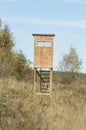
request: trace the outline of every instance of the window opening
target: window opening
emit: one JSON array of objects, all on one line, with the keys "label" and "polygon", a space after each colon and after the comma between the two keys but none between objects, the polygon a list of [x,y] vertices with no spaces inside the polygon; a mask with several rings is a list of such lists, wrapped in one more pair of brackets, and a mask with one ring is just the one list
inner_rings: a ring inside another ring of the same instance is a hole
[{"label": "window opening", "polygon": [[36,46],[51,46],[51,45],[50,41],[37,41]]}]

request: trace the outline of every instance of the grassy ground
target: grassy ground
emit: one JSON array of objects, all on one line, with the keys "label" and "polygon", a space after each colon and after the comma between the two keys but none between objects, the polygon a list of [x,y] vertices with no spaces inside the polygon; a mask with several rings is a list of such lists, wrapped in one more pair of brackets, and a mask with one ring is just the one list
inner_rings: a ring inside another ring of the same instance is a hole
[{"label": "grassy ground", "polygon": [[86,130],[86,84],[73,83],[72,85],[68,85],[58,84],[53,85],[53,92],[52,97],[50,100],[49,96],[42,96],[34,95],[33,92],[33,85],[29,82],[25,83],[22,81],[23,82],[19,82],[12,80],[0,80],[0,130]]}]

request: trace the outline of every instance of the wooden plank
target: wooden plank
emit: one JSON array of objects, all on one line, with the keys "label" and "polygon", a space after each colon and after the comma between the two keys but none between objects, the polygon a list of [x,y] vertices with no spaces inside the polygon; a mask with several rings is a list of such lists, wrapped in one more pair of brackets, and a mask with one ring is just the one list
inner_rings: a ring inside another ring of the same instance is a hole
[{"label": "wooden plank", "polygon": [[35,57],[34,62],[34,67],[38,67],[41,68],[39,67],[44,68],[52,68],[52,64],[53,66],[52,61],[52,47],[45,47],[37,46],[39,47],[35,47],[35,52],[34,59]]},{"label": "wooden plank", "polygon": [[41,93],[37,93],[35,94],[40,95],[49,96],[49,93],[45,93],[44,91],[44,93],[40,92]]}]

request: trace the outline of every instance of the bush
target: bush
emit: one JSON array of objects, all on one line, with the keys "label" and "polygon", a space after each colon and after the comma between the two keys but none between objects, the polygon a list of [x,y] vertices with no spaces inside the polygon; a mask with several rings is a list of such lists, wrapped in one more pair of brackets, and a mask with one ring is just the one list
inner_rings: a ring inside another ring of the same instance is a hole
[{"label": "bush", "polygon": [[79,71],[80,71],[82,63],[81,59],[79,58],[75,48],[71,47],[68,54],[64,54],[62,58],[62,60],[59,64],[59,71],[64,73],[60,73],[61,81],[64,83],[70,83],[77,79]]}]

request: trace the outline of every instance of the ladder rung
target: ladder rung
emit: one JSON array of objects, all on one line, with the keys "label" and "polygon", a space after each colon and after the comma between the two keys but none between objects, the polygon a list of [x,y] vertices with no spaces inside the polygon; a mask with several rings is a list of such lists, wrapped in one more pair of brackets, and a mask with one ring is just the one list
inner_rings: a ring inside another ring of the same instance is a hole
[{"label": "ladder rung", "polygon": [[39,93],[35,93],[38,95],[43,95],[48,96],[50,94],[47,92],[41,92]]},{"label": "ladder rung", "polygon": [[51,74],[44,74],[40,73],[41,76],[49,76]]},{"label": "ladder rung", "polygon": [[40,70],[40,72],[50,72],[50,70]]},{"label": "ladder rung", "polygon": [[47,77],[46,79],[46,77],[42,77],[41,81],[42,79],[46,80],[50,80],[51,79]]},{"label": "ladder rung", "polygon": [[47,88],[48,88],[49,85],[46,85],[46,86],[42,84],[41,85],[40,87]]}]

